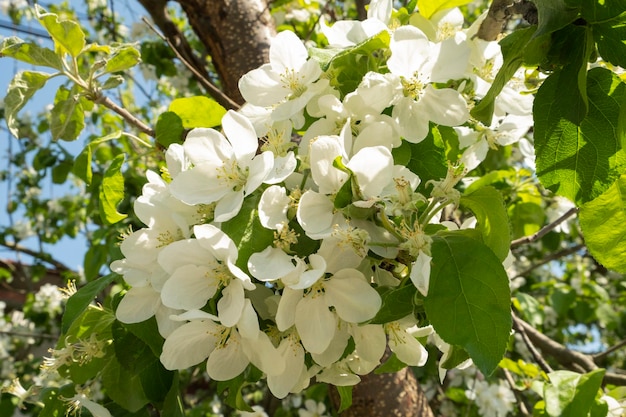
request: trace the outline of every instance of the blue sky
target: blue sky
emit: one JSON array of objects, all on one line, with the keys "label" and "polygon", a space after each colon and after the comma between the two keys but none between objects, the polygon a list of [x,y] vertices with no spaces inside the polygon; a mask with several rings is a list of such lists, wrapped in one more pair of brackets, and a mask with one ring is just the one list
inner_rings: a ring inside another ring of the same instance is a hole
[{"label": "blue sky", "polygon": [[[87,245],[83,237],[74,239],[66,238],[53,246],[49,245],[45,247],[56,259],[62,262],[72,269],[78,269],[82,264]],[[10,18],[0,11],[0,40],[6,37],[17,36],[23,39],[29,38],[28,33],[41,34],[45,33],[36,20],[24,21],[21,26],[12,28]],[[21,70],[40,70],[29,65],[20,63],[14,60],[5,58],[0,60],[0,97],[4,97],[7,88],[14,75]],[[55,92],[58,87],[58,83],[50,81],[47,86],[36,94],[28,105],[21,111],[19,115],[30,113],[34,114],[44,110],[46,105],[53,102]],[[117,0],[113,5],[116,11],[129,26],[134,21],[139,21],[144,13],[140,5],[135,0]],[[3,120],[0,127],[0,170],[5,170],[8,165],[7,159],[12,149],[16,149],[18,144],[8,131]],[[0,224],[4,226],[20,220],[24,214],[19,212],[12,213],[11,218],[5,210],[10,192],[7,182],[0,182]],[[68,193],[77,192],[66,185],[55,185],[50,182],[42,190],[42,197],[60,196]],[[63,146],[70,152],[76,154],[85,146],[81,137],[74,142],[68,143],[64,141]],[[82,23],[87,26],[84,1],[71,0],[70,4],[76,7],[80,20],[85,19]],[[17,255],[6,248],[0,247],[0,259],[16,259]],[[20,244],[37,250],[38,243],[34,237],[20,242]],[[51,48],[52,42],[42,36],[30,36],[33,40]],[[19,255],[20,259],[25,262],[31,261],[27,256]],[[111,0],[107,1],[111,6]]]}]

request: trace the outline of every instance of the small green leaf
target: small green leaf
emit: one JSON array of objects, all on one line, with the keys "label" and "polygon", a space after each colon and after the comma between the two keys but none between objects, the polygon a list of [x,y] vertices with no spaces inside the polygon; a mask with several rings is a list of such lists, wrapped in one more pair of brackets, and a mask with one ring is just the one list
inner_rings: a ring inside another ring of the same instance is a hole
[{"label": "small green leaf", "polygon": [[37,91],[42,88],[50,77],[50,74],[32,71],[24,71],[18,73],[13,79],[9,85],[4,101],[4,111],[6,122],[10,132],[17,138],[19,124],[17,118],[17,114]]},{"label": "small green leaf", "polygon": [[221,120],[227,111],[215,101],[207,97],[201,96],[190,97],[176,99],[169,105],[169,110],[179,116],[182,121],[183,127],[187,129],[200,127],[209,128],[221,125]]},{"label": "small green leaf", "polygon": [[460,204],[473,212],[477,219],[478,223],[477,229],[479,229],[483,237],[483,242],[497,255],[501,262],[507,257],[510,245],[510,233],[509,222],[503,196],[499,191],[489,185],[478,189],[470,194],[461,197]]},{"label": "small green leaf", "polygon": [[116,74],[117,75],[112,75],[107,78],[100,88],[103,90],[106,90],[116,88],[121,85],[124,81],[124,77],[122,75]]},{"label": "small green leaf", "polygon": [[174,372],[174,375],[170,389],[165,398],[162,411],[162,416],[175,417],[185,417],[183,402],[179,386],[179,376],[178,372]]},{"label": "small green leaf", "polygon": [[182,120],[176,113],[169,111],[161,114],[158,118],[155,129],[157,142],[167,148],[170,145],[174,143],[183,143],[185,129],[184,129]]},{"label": "small green leaf", "polygon": [[407,365],[397,358],[396,354],[392,353],[387,360],[381,365],[375,369],[374,374],[395,373],[407,367]]},{"label": "small green leaf", "polygon": [[336,412],[340,413],[348,409],[352,404],[352,396],[353,386],[335,386],[338,392],[340,397],[340,406],[338,411]]},{"label": "small green leaf", "polygon": [[87,145],[76,158],[74,164],[72,171],[74,175],[75,175],[84,181],[88,185],[90,185],[92,180],[92,153],[91,146]]},{"label": "small green leaf", "polygon": [[239,213],[232,219],[222,223],[221,230],[229,236],[234,242],[238,250],[238,258],[235,264],[246,272],[248,271],[247,264],[248,259],[253,253],[260,252],[272,244],[274,238],[273,231],[262,226],[259,220],[257,208],[261,193],[257,193],[246,197]]},{"label": "small green leaf", "polygon": [[551,0],[549,1],[540,1],[536,3],[538,14],[538,27],[535,36],[539,36],[557,31],[575,20],[578,16],[581,8],[568,5],[566,0]]},{"label": "small green leaf", "polygon": [[45,66],[60,70],[63,68],[62,61],[60,57],[55,52],[48,48],[43,47],[31,42],[26,42],[16,37],[9,37],[4,39],[0,45],[0,57],[4,56],[13,58],[20,61],[35,65]]},{"label": "small green leaf", "polygon": [[409,144],[411,151],[411,158],[406,167],[418,176],[421,180],[417,192],[425,192],[426,188],[426,183],[430,180],[439,180],[446,177],[447,173],[447,160],[445,147],[439,129],[436,125],[431,124],[431,128],[429,133],[426,138],[417,144],[411,143]]},{"label": "small green leaf", "polygon": [[57,91],[54,106],[51,112],[51,133],[54,140],[62,139],[68,141],[72,141],[78,138],[85,126],[84,117],[84,110],[79,96],[73,93],[62,85]]},{"label": "small green leaf", "polygon": [[558,417],[562,416],[575,417],[587,417],[596,396],[601,386],[605,371],[604,369],[598,369],[586,374],[581,374],[569,371],[557,371],[553,372],[548,375],[551,383],[544,386],[544,397],[546,404],[546,411],[549,416]]},{"label": "small green leaf", "polygon": [[510,305],[509,279],[499,259],[489,248],[480,242],[459,233],[448,232],[434,237],[431,247],[432,257],[432,266],[429,291],[424,304],[426,315],[437,332],[448,344],[460,346],[466,350],[478,368],[486,375],[491,374],[497,367],[505,352],[512,324]]},{"label": "small green leaf", "polygon": [[453,369],[455,368],[470,358],[467,352],[461,346],[451,345],[445,361],[441,362],[441,367],[445,369]]},{"label": "small green leaf", "polygon": [[430,19],[433,15],[439,11],[465,5],[472,2],[472,0],[417,0],[417,6],[420,14],[424,16],[425,18]]},{"label": "small green leaf", "polygon": [[402,319],[402,318],[412,314],[414,307],[413,300],[417,290],[415,286],[411,284],[406,286],[389,290],[381,294],[382,302],[382,306],[374,318],[369,322],[375,324],[383,324]]},{"label": "small green leaf", "polygon": [[100,293],[112,283],[115,277],[115,274],[109,274],[94,281],[90,282],[80,289],[68,299],[66,305],[62,320],[62,331],[63,333],[67,332],[71,325],[83,312],[94,299]]},{"label": "small green leaf", "polygon": [[75,57],[79,55],[85,46],[85,35],[78,23],[67,20],[59,20],[57,15],[53,13],[48,13],[39,5],[35,3],[35,10],[37,18],[46,29],[55,42],[56,48]]},{"label": "small green leaf", "polygon": [[72,169],[73,165],[71,159],[64,159],[52,168],[52,180],[54,184],[64,184],[66,181],[69,173]]},{"label": "small green leaf", "polygon": [[111,73],[123,71],[131,68],[136,65],[140,62],[140,52],[132,45],[124,45],[116,51],[114,56],[107,60],[105,68],[106,72]]},{"label": "small green leaf", "polygon": [[611,71],[601,68],[595,68],[589,71],[587,78],[587,91],[589,106],[589,112],[579,125],[568,116],[570,106],[577,98],[569,96],[574,89],[571,85],[560,83],[553,73],[544,83],[537,94],[534,105],[536,162],[537,166],[537,175],[542,185],[559,195],[564,196],[578,204],[583,204],[596,198],[609,188],[626,168],[626,153],[619,142],[617,127],[619,122],[620,104],[626,100],[626,85]]},{"label": "small green leaf", "polygon": [[117,211],[117,206],[124,198],[124,178],[121,172],[121,168],[125,160],[125,154],[120,154],[114,158],[110,165],[106,170],[99,191],[99,199],[100,215],[103,222],[107,224],[113,224],[127,217],[127,214],[122,214]]},{"label": "small green leaf", "polygon": [[625,231],[626,219],[626,175],[622,175],[610,188],[597,198],[581,206],[579,214],[580,223],[585,239],[586,246],[597,261],[607,268],[615,270],[622,273],[626,273],[626,235]]}]

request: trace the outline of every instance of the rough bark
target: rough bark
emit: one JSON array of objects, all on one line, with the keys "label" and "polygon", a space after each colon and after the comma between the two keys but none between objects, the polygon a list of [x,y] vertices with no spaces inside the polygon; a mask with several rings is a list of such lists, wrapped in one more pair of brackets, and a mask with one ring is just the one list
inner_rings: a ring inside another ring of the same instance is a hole
[{"label": "rough bark", "polygon": [[186,14],[194,31],[206,48],[216,72],[222,84],[223,91],[236,102],[244,103],[238,88],[238,82],[242,75],[253,69],[257,68],[268,60],[270,41],[276,32],[266,0],[178,0]]},{"label": "rough bark", "polygon": [[[406,368],[400,372],[376,375],[372,374],[361,377],[361,382],[353,388],[353,402],[351,407],[340,414],[341,417],[434,417],[425,395],[421,389],[411,369]],[[338,410],[340,403],[339,394],[333,386],[330,391],[333,402]]]}]

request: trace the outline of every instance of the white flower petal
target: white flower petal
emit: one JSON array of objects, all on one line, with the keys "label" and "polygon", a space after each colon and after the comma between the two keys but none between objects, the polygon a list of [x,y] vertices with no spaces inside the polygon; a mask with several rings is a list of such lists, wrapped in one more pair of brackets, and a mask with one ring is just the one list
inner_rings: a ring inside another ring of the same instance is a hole
[{"label": "white flower petal", "polygon": [[431,257],[420,250],[416,260],[413,264],[411,268],[410,278],[415,286],[424,296],[428,296],[429,282],[430,278],[431,264],[430,264],[432,257]]},{"label": "white flower petal", "polygon": [[328,348],[334,336],[337,324],[337,320],[334,313],[330,311],[323,296],[315,294],[311,294],[301,299],[297,305],[295,311],[295,324],[304,346],[306,350],[312,353],[322,353]]},{"label": "white flower petal", "polygon": [[263,193],[259,202],[259,219],[262,225],[267,228],[276,230],[281,226],[283,222],[287,222],[287,212],[290,200],[284,187],[274,185],[267,188]]},{"label": "white flower petal", "polygon": [[229,109],[222,119],[222,126],[237,160],[243,162],[247,165],[247,161],[251,160],[254,156],[258,147],[258,140],[255,129],[249,119],[243,115]]},{"label": "white flower petal", "polygon": [[195,365],[206,359],[215,348],[218,341],[216,337],[218,325],[208,320],[199,320],[187,323],[178,328],[171,333],[164,343],[160,359],[165,368],[169,370],[185,369]]},{"label": "white flower petal", "polygon": [[118,320],[124,323],[137,323],[145,321],[154,315],[161,303],[160,294],[149,285],[141,287],[133,287],[126,293],[120,302],[116,310],[116,316]]},{"label": "white flower petal", "polygon": [[161,292],[161,297],[163,304],[171,308],[190,310],[202,308],[215,294],[218,288],[219,283],[214,277],[214,270],[208,266],[186,265],[177,269],[165,283]]},{"label": "white flower petal", "polygon": [[283,357],[285,364],[284,371],[280,374],[267,376],[268,387],[274,396],[280,399],[286,397],[299,380],[302,373],[305,368],[304,359],[305,355],[304,350],[299,342],[294,342],[291,337],[282,340],[278,348],[279,354]]},{"label": "white flower petal", "polygon": [[241,191],[237,192],[231,192],[227,193],[224,197],[219,200],[215,208],[214,217],[214,222],[224,222],[231,219],[236,216],[239,212],[242,206],[244,198],[244,193]]},{"label": "white flower petal", "polygon": [[219,381],[227,381],[237,376],[243,372],[249,364],[249,360],[243,350],[241,338],[237,332],[231,332],[229,337],[225,344],[212,351],[207,362],[207,372],[212,379]]},{"label": "white flower petal", "polygon": [[245,301],[244,289],[241,281],[234,279],[224,289],[222,292],[222,296],[218,302],[217,305],[218,316],[223,326],[230,327],[235,326],[241,317]]},{"label": "white flower petal", "polygon": [[295,317],[296,307],[303,297],[303,290],[295,290],[287,287],[284,290],[279,302],[276,314],[276,324],[279,331],[285,331],[295,324]]},{"label": "white flower petal", "polygon": [[288,255],[280,249],[269,246],[261,252],[255,253],[251,255],[248,261],[248,268],[252,276],[262,281],[275,281],[287,275],[295,269],[295,267],[292,262],[292,257]]},{"label": "white flower petal", "polygon": [[344,320],[351,323],[358,323],[366,321],[374,317],[380,308],[382,301],[377,291],[372,288],[360,271],[353,269],[342,269],[333,275],[333,277],[324,284],[326,291],[325,296],[329,305],[335,307],[338,316]]}]

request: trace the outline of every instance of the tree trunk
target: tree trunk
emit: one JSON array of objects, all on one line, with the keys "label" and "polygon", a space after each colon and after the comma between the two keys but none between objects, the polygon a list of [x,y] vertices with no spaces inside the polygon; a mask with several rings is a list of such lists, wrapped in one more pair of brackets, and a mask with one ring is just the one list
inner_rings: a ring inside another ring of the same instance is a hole
[{"label": "tree trunk", "polygon": [[[340,414],[341,417],[435,417],[426,398],[410,368],[406,368],[396,373],[380,374],[381,375],[371,374],[361,377],[361,382],[353,388],[352,399],[352,406]],[[340,397],[335,387],[330,388],[331,399],[337,410],[340,405]]]},{"label": "tree trunk", "polygon": [[[185,12],[193,29],[205,47],[221,83],[221,87],[225,94],[239,103],[244,103],[238,88],[238,81],[245,73],[260,66],[268,61],[270,41],[276,31],[270,14],[267,0],[177,0]],[[353,406],[343,413],[342,417],[394,417],[434,417],[430,407],[411,370],[407,369],[394,374],[370,375],[362,377],[362,382],[353,389]],[[155,8],[155,3],[163,4],[168,0],[140,0],[158,25],[165,33],[162,6]],[[359,0],[358,5],[363,19],[368,0]],[[331,389],[331,398],[339,406],[337,390]],[[178,34],[170,29],[176,41],[187,45],[187,41],[178,39]],[[158,11],[159,21],[151,9]],[[175,43],[179,49],[180,43]]]}]

